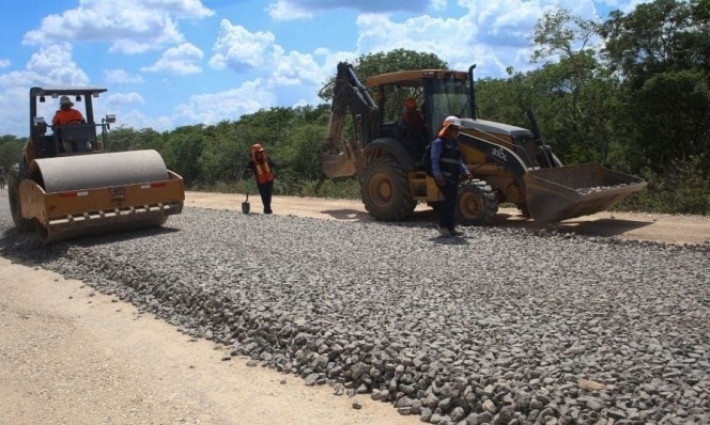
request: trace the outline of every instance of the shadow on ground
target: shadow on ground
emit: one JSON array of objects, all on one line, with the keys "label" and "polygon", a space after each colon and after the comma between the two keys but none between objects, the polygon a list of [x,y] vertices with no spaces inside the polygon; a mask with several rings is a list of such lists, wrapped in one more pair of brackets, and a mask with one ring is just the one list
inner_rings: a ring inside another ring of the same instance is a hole
[{"label": "shadow on ground", "polygon": [[82,247],[82,248],[114,243],[131,239],[151,238],[180,231],[181,230],[167,225],[161,227],[123,231],[119,231],[104,234],[54,242],[49,244],[44,244],[34,232],[20,232],[15,228],[5,229],[0,235],[0,255],[16,263],[28,266],[40,266],[65,256],[68,250],[74,247]]},{"label": "shadow on ground", "polygon": [[[537,223],[530,219],[526,219],[519,215],[499,212],[491,225],[492,227],[515,228],[533,232],[544,230],[553,230],[586,236],[609,237],[614,237],[622,235],[627,232],[651,225],[653,221],[642,221],[619,219],[575,220],[568,220],[561,223],[545,225]],[[321,212],[339,220],[354,222],[364,222],[391,225],[401,225],[435,229],[437,214],[432,210],[417,210],[407,222],[377,222],[365,211],[353,209],[330,209]]]}]

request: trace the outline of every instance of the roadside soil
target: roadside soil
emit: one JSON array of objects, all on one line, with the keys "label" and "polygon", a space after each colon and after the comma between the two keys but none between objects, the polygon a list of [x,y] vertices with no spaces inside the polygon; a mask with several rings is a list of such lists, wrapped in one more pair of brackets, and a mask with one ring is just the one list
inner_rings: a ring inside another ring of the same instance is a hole
[{"label": "roadside soil", "polygon": [[[523,228],[529,230],[554,229],[564,232],[574,232],[582,235],[607,237],[616,236],[632,240],[643,240],[679,244],[699,244],[710,243],[710,217],[641,213],[614,213],[606,212],[566,221],[554,226],[539,225],[531,220],[523,220],[516,208],[500,208],[494,226]],[[275,214],[354,222],[373,221],[360,201],[299,197],[275,196],[272,200],[272,209]],[[185,206],[241,211],[241,205],[245,198],[243,194],[236,194],[186,191]],[[435,223],[436,214],[424,204],[420,204],[415,211],[413,221]],[[250,214],[261,214],[262,204],[258,194],[250,197]]]},{"label": "roadside soil", "polygon": [[258,367],[246,367],[246,359],[238,357],[222,362],[225,352],[206,340],[189,341],[189,336],[177,332],[176,328],[149,314],[141,314],[131,305],[100,294],[78,281],[63,279],[60,275],[40,269],[22,266],[0,257],[0,423],[16,425],[53,424],[89,425],[144,424],[373,424],[418,424],[418,417],[401,417],[391,405],[372,401],[367,396],[356,396],[363,406],[361,410],[352,409],[353,397],[332,395],[331,387],[306,387],[301,378]]}]

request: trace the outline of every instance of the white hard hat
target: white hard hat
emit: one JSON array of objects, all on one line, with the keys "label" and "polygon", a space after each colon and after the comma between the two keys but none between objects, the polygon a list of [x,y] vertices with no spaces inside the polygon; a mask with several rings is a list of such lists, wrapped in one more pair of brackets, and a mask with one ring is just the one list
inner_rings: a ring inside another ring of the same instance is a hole
[{"label": "white hard hat", "polygon": [[62,96],[60,99],[60,105],[63,106],[67,105],[72,106],[73,106],[73,102],[71,100],[68,96]]},{"label": "white hard hat", "polygon": [[451,126],[449,125],[461,127],[462,125],[460,118],[457,117],[452,115],[453,116],[450,116],[446,117],[443,123],[444,126]]}]

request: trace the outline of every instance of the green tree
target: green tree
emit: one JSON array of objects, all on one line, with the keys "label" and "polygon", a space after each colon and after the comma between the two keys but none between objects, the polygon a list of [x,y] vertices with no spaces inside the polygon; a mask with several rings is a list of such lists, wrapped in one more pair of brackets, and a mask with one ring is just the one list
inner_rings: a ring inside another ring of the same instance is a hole
[{"label": "green tree", "polygon": [[[426,53],[405,49],[397,49],[386,52],[380,52],[361,55],[353,63],[353,67],[358,78],[364,84],[369,77],[387,73],[405,70],[428,69],[448,69],[448,64],[433,53]],[[331,78],[319,94],[320,98],[329,103],[332,99],[332,85],[333,81]]]},{"label": "green tree", "polygon": [[22,156],[21,150],[24,145],[25,141],[12,135],[0,136],[0,164],[4,169],[6,173],[12,165],[20,161]]},{"label": "green tree", "polygon": [[628,116],[617,124],[629,137],[629,160],[635,170],[647,167],[658,173],[671,172],[678,160],[683,161],[692,156],[702,155],[704,159],[701,166],[710,168],[710,135],[707,130],[710,123],[710,95],[708,89],[710,82],[710,42],[708,0],[677,1],[673,0],[657,0],[651,3],[640,4],[629,15],[616,10],[600,29],[606,45],[604,53],[614,70],[624,76],[623,94],[623,106]]}]

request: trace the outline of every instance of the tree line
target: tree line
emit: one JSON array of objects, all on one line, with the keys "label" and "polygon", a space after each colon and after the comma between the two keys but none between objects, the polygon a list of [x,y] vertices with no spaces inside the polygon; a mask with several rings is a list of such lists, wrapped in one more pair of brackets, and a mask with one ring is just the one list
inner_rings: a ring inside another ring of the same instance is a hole
[{"label": "tree line", "polygon": [[[544,140],[565,164],[597,162],[608,168],[644,177],[650,186],[629,199],[619,208],[672,213],[710,214],[710,0],[657,0],[651,3],[639,4],[630,14],[614,11],[604,21],[585,20],[560,8],[543,15],[531,35],[533,51],[529,62],[537,65],[533,71],[521,72],[509,67],[505,78],[477,77],[475,84],[479,117],[529,128],[525,113],[527,109],[535,110]],[[213,125],[191,125],[160,133],[152,129],[116,128],[110,132],[110,149],[115,151],[149,148],[159,150],[169,168],[183,176],[188,187],[197,190],[242,191],[249,189],[240,178],[252,143],[261,142],[279,165],[275,193],[288,195],[359,198],[358,187],[354,179],[329,181],[322,172],[319,146],[325,136],[329,118],[330,91],[326,88],[319,94],[322,104],[290,108],[275,107]],[[363,55],[353,62],[357,75],[363,81],[369,76],[403,69],[448,68],[448,64],[434,54],[398,49],[393,51]],[[0,164],[7,170],[11,163],[17,161],[24,139],[8,135],[0,137]]]}]

